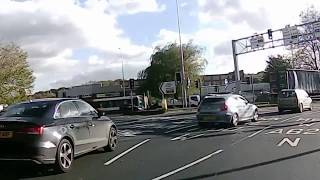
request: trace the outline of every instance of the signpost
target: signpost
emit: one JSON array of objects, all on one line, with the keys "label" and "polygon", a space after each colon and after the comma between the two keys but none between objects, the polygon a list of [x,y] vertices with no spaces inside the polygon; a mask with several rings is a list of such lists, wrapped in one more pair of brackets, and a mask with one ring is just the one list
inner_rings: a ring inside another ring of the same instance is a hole
[{"label": "signpost", "polygon": [[264,46],[264,39],[262,35],[255,35],[257,36],[253,36],[250,40],[251,48],[254,49],[259,48],[263,48]]},{"label": "signpost", "polygon": [[299,41],[299,29],[298,31],[297,26],[291,26],[287,25],[284,29],[282,29],[283,38],[284,44],[284,46],[288,46],[293,44],[297,44]]},{"label": "signpost", "polygon": [[320,22],[316,22],[315,24],[314,22],[314,34],[315,38],[320,38]]},{"label": "signpost", "polygon": [[176,86],[175,81],[171,81],[169,82],[162,82],[160,85],[159,89],[160,91],[163,95],[168,94],[175,94],[176,92]]}]

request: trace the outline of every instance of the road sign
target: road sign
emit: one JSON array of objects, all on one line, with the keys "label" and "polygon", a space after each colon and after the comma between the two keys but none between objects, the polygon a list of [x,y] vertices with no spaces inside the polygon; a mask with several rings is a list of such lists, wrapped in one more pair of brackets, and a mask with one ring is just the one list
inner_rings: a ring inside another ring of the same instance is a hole
[{"label": "road sign", "polygon": [[176,86],[175,81],[171,81],[169,82],[162,82],[159,88],[160,92],[163,94],[175,94],[176,92]]},{"label": "road sign", "polygon": [[297,44],[299,41],[299,33],[300,35],[298,28],[297,30],[297,26],[288,26],[290,25],[287,26],[283,29],[282,30],[283,38],[284,42],[284,46],[288,46],[293,44]]},{"label": "road sign", "polygon": [[259,48],[263,48],[265,44],[264,41],[264,39],[262,35],[255,35],[257,36],[252,36],[252,38],[250,40],[251,48],[254,49]]},{"label": "road sign", "polygon": [[315,22],[314,25],[314,34],[315,38],[320,38],[320,22]]}]

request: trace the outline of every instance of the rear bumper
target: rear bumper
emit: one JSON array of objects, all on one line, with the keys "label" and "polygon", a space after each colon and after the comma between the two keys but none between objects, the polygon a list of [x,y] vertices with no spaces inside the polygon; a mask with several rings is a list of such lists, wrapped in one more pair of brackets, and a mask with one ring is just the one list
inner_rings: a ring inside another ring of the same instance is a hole
[{"label": "rear bumper", "polygon": [[18,149],[7,148],[4,146],[0,146],[0,161],[18,161],[16,162],[23,161],[28,161],[33,162],[37,164],[51,164],[55,163],[56,149],[56,147],[52,147],[48,148],[44,147],[25,147]]},{"label": "rear bumper", "polygon": [[226,114],[198,114],[197,117],[198,122],[203,123],[231,123],[232,115]]}]

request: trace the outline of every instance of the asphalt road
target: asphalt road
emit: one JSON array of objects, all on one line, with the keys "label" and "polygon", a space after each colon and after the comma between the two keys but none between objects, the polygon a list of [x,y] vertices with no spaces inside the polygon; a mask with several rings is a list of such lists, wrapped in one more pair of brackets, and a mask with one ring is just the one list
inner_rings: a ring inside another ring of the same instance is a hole
[{"label": "asphalt road", "polygon": [[221,127],[199,128],[194,114],[171,116],[125,116],[113,117],[119,129],[120,140],[118,149],[113,152],[105,153],[101,151],[96,151],[80,157],[75,160],[72,172],[61,174],[56,174],[49,168],[43,168],[30,164],[0,163],[0,179],[79,180],[110,179],[114,180],[175,179],[221,179],[225,180],[232,179],[252,179],[267,180],[272,179],[291,180],[298,179],[311,180],[320,179],[320,104],[314,104],[313,110],[300,113],[286,113],[279,115],[276,108],[261,108],[259,121],[255,123],[250,122],[242,124],[235,128]]}]

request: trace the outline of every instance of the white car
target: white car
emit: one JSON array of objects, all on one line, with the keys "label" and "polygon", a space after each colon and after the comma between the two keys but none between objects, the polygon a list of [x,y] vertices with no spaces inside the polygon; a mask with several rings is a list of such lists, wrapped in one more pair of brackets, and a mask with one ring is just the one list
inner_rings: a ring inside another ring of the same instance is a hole
[{"label": "white car", "polygon": [[193,95],[189,96],[189,103],[191,107],[197,107],[199,105],[200,101],[200,95]]},{"label": "white car", "polygon": [[312,110],[312,100],[306,91],[301,89],[284,89],[279,93],[278,102],[278,110],[280,113],[284,111],[285,110],[296,110],[301,113],[302,112],[306,109],[311,110]]}]

